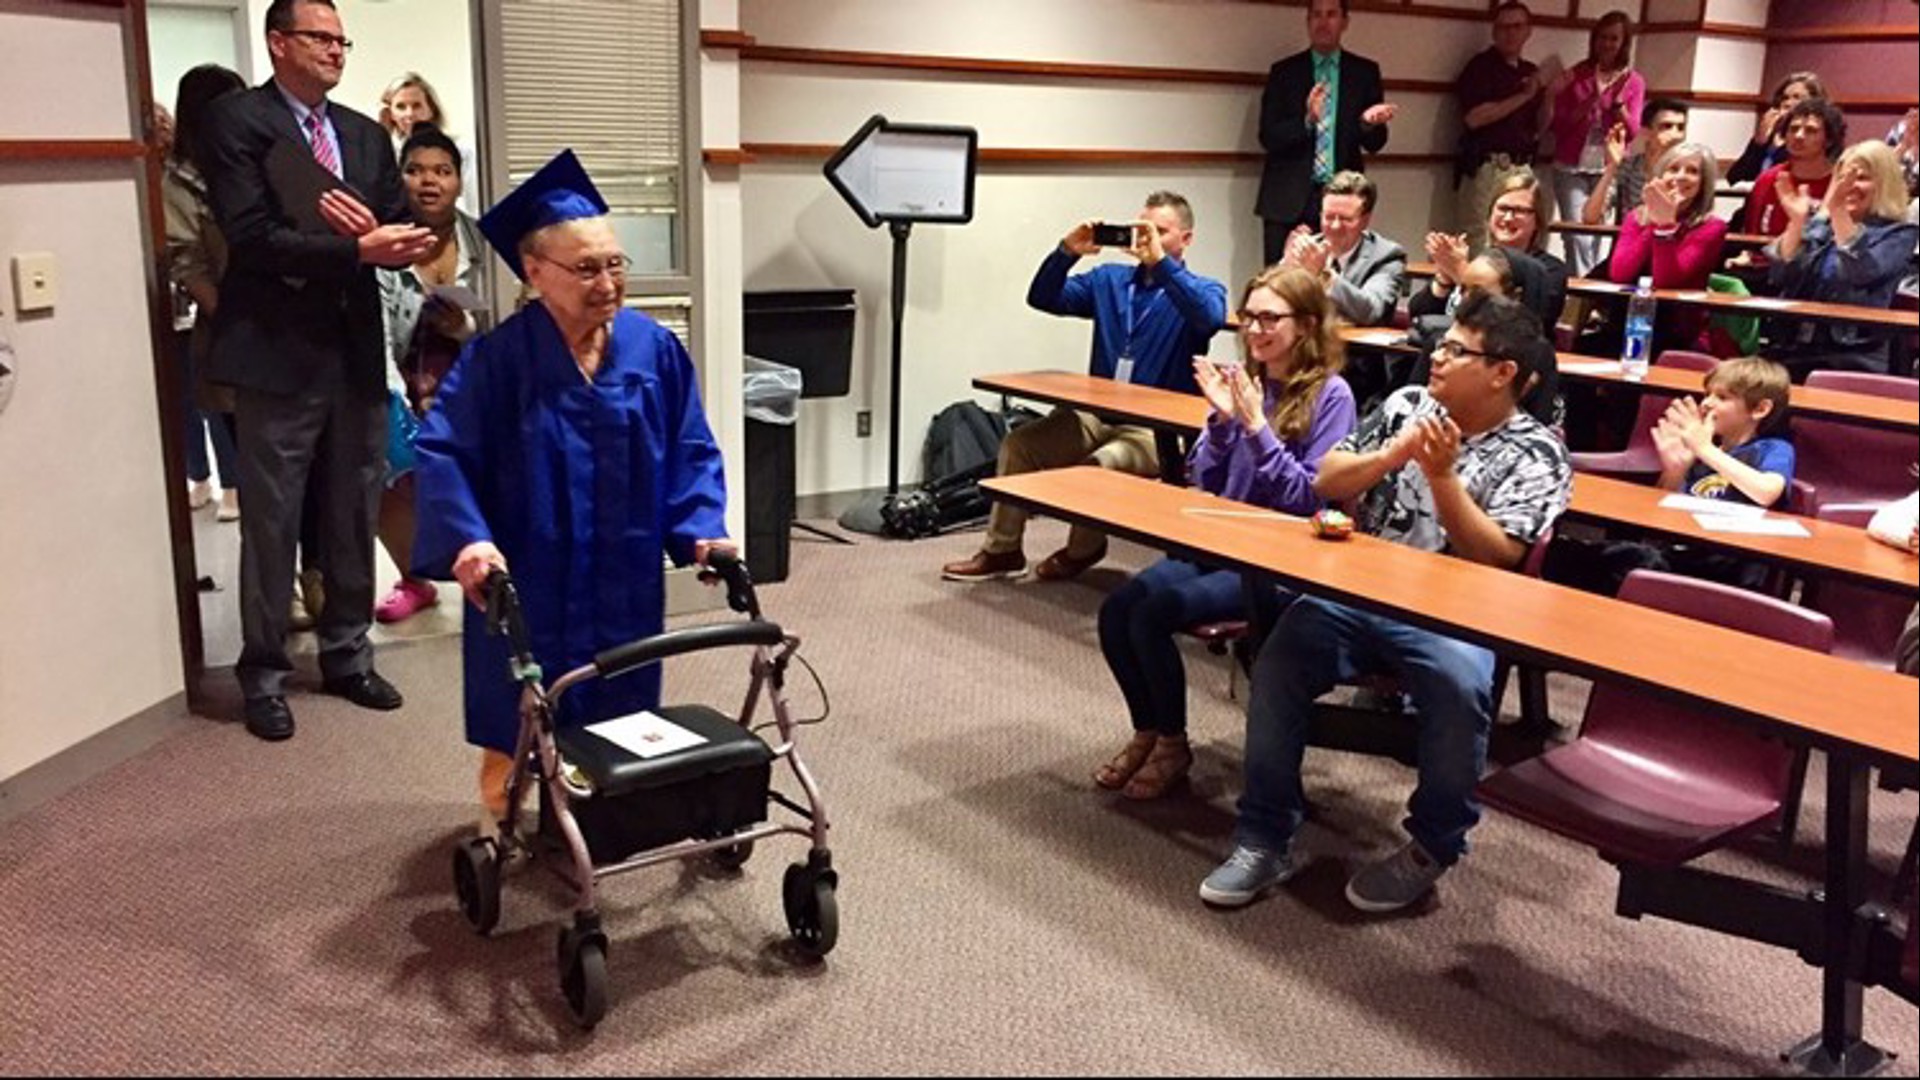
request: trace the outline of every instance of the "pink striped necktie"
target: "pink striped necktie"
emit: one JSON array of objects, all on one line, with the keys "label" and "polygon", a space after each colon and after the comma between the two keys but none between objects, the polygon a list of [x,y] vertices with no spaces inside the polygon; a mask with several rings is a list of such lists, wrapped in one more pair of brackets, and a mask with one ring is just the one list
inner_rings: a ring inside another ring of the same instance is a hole
[{"label": "pink striped necktie", "polygon": [[318,108],[309,113],[307,121],[310,145],[315,158],[320,164],[336,177],[340,177],[341,171],[339,160],[326,130],[324,113]]}]

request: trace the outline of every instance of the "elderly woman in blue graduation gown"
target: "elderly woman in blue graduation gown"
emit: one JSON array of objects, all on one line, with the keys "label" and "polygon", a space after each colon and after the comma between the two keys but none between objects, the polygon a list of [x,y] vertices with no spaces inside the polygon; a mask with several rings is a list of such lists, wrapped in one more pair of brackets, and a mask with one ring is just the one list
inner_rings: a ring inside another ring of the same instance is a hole
[{"label": "elderly woman in blue graduation gown", "polygon": [[[468,346],[447,377],[417,439],[419,531],[414,558],[417,573],[457,579],[476,604],[466,614],[464,645],[466,738],[485,751],[480,790],[491,821],[504,814],[504,787],[517,737],[517,689],[510,679],[505,642],[485,633],[481,588],[493,567],[512,569],[537,660],[555,674],[589,661],[597,651],[663,630],[663,552],[680,565],[703,560],[725,537],[722,459],[701,409],[692,362],[676,336],[641,313],[623,308],[625,262],[599,196],[569,151],[542,169],[481,219],[481,230],[540,298]],[[586,683],[562,700],[561,726],[592,722],[658,705],[660,669],[651,666],[618,679]]]}]

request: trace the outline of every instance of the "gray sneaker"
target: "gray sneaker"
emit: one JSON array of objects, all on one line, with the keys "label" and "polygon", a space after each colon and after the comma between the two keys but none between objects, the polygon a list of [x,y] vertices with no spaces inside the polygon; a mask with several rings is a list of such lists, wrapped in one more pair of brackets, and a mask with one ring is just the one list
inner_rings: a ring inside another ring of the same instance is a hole
[{"label": "gray sneaker", "polygon": [[1409,841],[1395,853],[1362,869],[1351,877],[1346,890],[1346,897],[1353,906],[1365,912],[1376,913],[1392,912],[1408,906],[1427,894],[1448,868],[1433,860],[1416,841]]},{"label": "gray sneaker", "polygon": [[1203,901],[1213,905],[1225,907],[1240,907],[1252,902],[1264,890],[1282,884],[1294,875],[1297,869],[1289,851],[1272,852],[1238,845],[1226,862],[1215,869],[1201,884],[1199,894]]}]

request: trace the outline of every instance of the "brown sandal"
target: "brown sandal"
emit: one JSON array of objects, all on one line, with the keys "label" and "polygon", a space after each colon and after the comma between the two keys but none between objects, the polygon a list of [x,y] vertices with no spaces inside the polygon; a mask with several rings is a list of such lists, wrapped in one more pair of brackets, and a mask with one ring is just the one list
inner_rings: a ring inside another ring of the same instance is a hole
[{"label": "brown sandal", "polygon": [[1185,782],[1194,759],[1188,740],[1183,736],[1160,736],[1152,752],[1143,764],[1128,781],[1121,792],[1127,799],[1148,800],[1159,798],[1176,785]]},{"label": "brown sandal", "polygon": [[1100,767],[1092,776],[1098,786],[1110,790],[1117,790],[1126,786],[1147,760],[1156,746],[1158,736],[1152,732],[1137,732],[1130,741],[1108,762]]}]

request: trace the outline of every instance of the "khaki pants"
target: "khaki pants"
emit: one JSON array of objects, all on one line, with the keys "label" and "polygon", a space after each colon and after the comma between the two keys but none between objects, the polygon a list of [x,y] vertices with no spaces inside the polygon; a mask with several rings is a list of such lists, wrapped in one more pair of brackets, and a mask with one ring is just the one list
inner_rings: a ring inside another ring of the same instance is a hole
[{"label": "khaki pants", "polygon": [[[1148,477],[1159,476],[1159,460],[1153,433],[1146,427],[1108,424],[1091,414],[1058,406],[1047,416],[1016,429],[1003,440],[998,461],[998,475],[1006,476],[1041,470],[1089,464]],[[1028,513],[1002,501],[992,504],[984,550],[993,555],[1020,550]],[[1105,535],[1095,530],[1075,524],[1071,530],[1066,551],[1076,559],[1091,558],[1105,543]]]},{"label": "khaki pants", "polygon": [[[1514,163],[1506,154],[1495,154],[1482,163],[1474,172],[1463,180],[1456,192],[1461,230],[1467,237],[1470,251],[1477,254],[1485,248],[1488,242],[1487,223],[1497,187],[1506,176],[1527,166]],[[1538,227],[1543,229],[1548,226],[1548,222],[1539,222]]]}]

